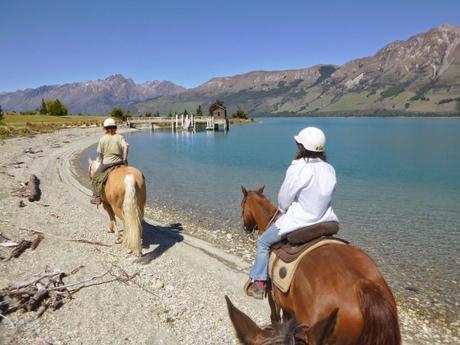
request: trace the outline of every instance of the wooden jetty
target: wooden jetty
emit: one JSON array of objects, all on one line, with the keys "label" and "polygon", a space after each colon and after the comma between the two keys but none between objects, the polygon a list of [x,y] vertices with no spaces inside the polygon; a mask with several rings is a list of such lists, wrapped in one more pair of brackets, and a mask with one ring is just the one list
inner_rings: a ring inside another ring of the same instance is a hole
[{"label": "wooden jetty", "polygon": [[181,130],[188,130],[195,131],[198,129],[202,129],[216,131],[222,130],[227,132],[229,128],[229,122],[226,117],[222,118],[213,116],[207,116],[181,115],[176,115],[173,117],[131,117],[127,119],[126,123],[128,127],[132,128],[149,126],[153,130],[156,128],[170,128],[174,131]]}]

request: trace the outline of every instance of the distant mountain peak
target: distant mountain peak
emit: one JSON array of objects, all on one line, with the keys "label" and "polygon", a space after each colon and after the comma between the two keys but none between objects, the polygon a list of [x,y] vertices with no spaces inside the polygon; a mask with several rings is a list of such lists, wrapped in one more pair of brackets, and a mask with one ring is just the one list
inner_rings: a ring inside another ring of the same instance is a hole
[{"label": "distant mountain peak", "polygon": [[114,74],[112,75],[108,76],[110,77],[105,78],[105,80],[110,81],[125,81],[129,79],[125,78],[122,74]]},{"label": "distant mountain peak", "polygon": [[453,24],[444,23],[439,26],[438,29],[442,31],[452,31],[456,32],[460,34],[460,26],[452,25]]}]

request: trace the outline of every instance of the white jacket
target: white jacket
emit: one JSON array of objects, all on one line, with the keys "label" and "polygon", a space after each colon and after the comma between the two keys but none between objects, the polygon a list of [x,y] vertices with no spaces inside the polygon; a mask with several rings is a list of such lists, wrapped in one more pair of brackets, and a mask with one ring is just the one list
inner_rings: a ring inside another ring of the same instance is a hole
[{"label": "white jacket", "polygon": [[319,159],[302,159],[293,160],[287,171],[285,178],[278,195],[278,206],[283,214],[277,220],[275,224],[280,229],[279,234],[282,235],[307,226],[327,221],[339,221],[331,206],[332,196],[334,192],[336,183],[336,177],[334,168],[329,164]]}]

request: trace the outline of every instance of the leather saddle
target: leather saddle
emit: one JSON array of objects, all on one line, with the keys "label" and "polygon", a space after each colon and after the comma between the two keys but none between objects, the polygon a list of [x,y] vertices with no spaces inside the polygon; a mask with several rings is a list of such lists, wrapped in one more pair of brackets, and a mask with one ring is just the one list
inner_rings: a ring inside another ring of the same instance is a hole
[{"label": "leather saddle", "polygon": [[300,229],[287,234],[286,239],[277,243],[272,246],[272,251],[283,261],[287,263],[295,261],[304,251],[325,239],[330,239],[347,244],[350,242],[339,238],[332,237],[339,231],[339,226],[337,222],[324,222]]}]

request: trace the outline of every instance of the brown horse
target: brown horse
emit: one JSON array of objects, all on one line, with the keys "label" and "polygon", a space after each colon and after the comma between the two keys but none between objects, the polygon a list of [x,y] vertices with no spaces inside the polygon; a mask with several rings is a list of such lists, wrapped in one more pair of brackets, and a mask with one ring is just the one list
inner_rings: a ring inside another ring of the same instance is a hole
[{"label": "brown horse", "polygon": [[[360,249],[351,245],[327,244],[312,251],[302,258],[288,291],[284,293],[272,284],[268,293],[271,310],[271,318],[273,322],[278,321],[280,317],[279,309],[283,310],[283,315],[293,316],[302,325],[309,327],[329,317],[334,310],[338,308],[337,321],[333,332],[325,344],[346,345],[399,345],[401,341],[396,304],[393,294],[372,259]],[[241,205],[244,227],[249,232],[257,228],[259,235],[265,231],[277,210],[263,194],[264,186],[255,191],[248,191],[242,187],[244,197]],[[308,334],[304,334],[304,343],[309,343]]]},{"label": "brown horse", "polygon": [[[144,215],[144,209],[146,201],[146,188],[144,176],[139,170],[133,167],[127,167],[123,166],[115,169],[109,173],[107,180],[101,194],[103,206],[109,216],[108,231],[116,234],[116,243],[122,243],[127,248],[129,253],[133,252],[138,256],[142,255],[141,244],[142,246],[142,223]],[[90,177],[92,178],[100,163],[98,160],[94,161],[89,159],[89,169]],[[119,231],[116,223],[115,214],[123,223],[124,228],[123,235],[122,241],[119,236]]]},{"label": "brown horse", "polygon": [[[245,314],[233,305],[229,298],[225,296],[230,317],[236,331],[237,337],[243,344],[254,345],[266,345],[270,344],[289,345],[298,345],[302,344],[311,345],[326,345],[329,338],[334,329],[337,318],[338,309],[333,310],[331,314],[325,319],[320,321],[309,327],[301,326],[294,318],[285,323],[274,323],[266,328],[261,328]],[[309,341],[305,343],[305,333]]]}]

